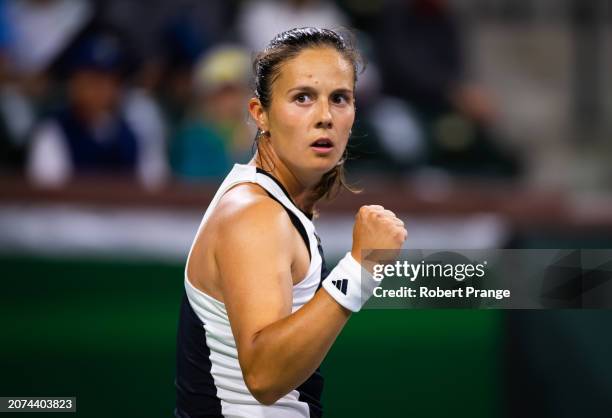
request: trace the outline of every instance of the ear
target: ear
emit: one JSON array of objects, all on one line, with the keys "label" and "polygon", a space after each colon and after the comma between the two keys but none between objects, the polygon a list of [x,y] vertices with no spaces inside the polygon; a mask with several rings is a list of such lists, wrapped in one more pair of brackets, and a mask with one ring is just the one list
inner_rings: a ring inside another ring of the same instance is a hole
[{"label": "ear", "polygon": [[258,128],[263,131],[269,131],[267,115],[259,99],[254,97],[249,100],[248,110],[251,116]]}]

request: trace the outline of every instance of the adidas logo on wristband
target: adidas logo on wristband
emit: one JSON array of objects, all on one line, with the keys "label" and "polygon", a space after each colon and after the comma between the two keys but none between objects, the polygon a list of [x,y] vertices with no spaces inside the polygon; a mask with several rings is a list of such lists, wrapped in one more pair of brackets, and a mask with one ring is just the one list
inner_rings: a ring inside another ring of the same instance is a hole
[{"label": "adidas logo on wristband", "polygon": [[348,279],[341,279],[337,280],[332,280],[332,284],[345,295],[347,294]]},{"label": "adidas logo on wristband", "polygon": [[[342,306],[351,311],[356,312],[360,310],[372,294],[374,288],[378,286],[379,282],[373,279],[367,271],[362,274],[362,267],[352,256],[350,252],[347,253],[323,281],[322,286],[329,294],[334,299]],[[349,288],[349,281],[351,287]]]}]

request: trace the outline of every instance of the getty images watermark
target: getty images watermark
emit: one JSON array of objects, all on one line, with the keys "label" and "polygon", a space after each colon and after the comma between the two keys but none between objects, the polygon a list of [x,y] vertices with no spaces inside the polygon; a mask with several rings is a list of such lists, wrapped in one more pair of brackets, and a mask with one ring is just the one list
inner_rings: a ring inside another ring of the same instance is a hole
[{"label": "getty images watermark", "polygon": [[[381,282],[385,277],[403,278],[413,282],[419,279],[450,279],[460,282],[468,279],[485,277],[486,260],[479,264],[466,263],[455,264],[427,263],[423,261],[419,264],[413,264],[405,260],[392,263],[374,264],[372,276],[375,280]],[[407,286],[402,286],[398,289],[386,289],[379,287],[374,289],[373,296],[377,298],[385,297],[432,298],[494,298],[499,300],[510,297],[511,293],[510,289],[481,289],[474,286],[456,287],[451,289],[443,288],[439,285],[420,285],[418,289]]]},{"label": "getty images watermark", "polygon": [[562,250],[558,249],[540,250],[403,250],[398,253],[382,250],[367,251],[362,257],[365,261],[362,274],[368,274],[379,283],[378,287],[362,293],[362,297],[369,299],[365,307],[371,309],[400,308],[411,309],[420,308],[531,309],[579,309],[583,308],[598,309],[612,308],[612,250]]}]

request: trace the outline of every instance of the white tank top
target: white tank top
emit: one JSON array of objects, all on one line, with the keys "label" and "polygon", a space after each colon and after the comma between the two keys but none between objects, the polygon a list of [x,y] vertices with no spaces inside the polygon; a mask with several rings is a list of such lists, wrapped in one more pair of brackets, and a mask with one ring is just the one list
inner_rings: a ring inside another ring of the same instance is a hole
[{"label": "white tank top", "polygon": [[[205,329],[205,342],[210,352],[210,370],[221,406],[223,417],[274,418],[286,418],[309,417],[319,415],[311,412],[312,406],[305,399],[304,394],[297,390],[292,391],[278,400],[275,404],[268,406],[261,404],[251,395],[244,381],[238,360],[238,353],[225,306],[223,303],[194,287],[189,280],[185,267],[185,291],[189,303]],[[198,229],[199,233],[227,190],[239,183],[256,183],[265,189],[269,194],[297,217],[307,234],[311,259],[306,276],[293,287],[292,313],[296,311],[312,298],[319,287],[321,279],[322,259],[318,246],[318,240],[313,223],[291,200],[282,186],[270,176],[253,166],[236,164],[220,186],[206,211]],[[193,248],[192,244],[187,261],[187,265]]]}]

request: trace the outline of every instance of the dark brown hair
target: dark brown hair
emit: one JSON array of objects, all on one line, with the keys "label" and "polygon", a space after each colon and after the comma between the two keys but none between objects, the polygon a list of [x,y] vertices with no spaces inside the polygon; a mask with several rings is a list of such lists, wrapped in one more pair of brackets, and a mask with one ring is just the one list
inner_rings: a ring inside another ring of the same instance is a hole
[{"label": "dark brown hair", "polygon": [[[335,49],[352,65],[354,72],[354,83],[356,83],[359,67],[363,67],[362,57],[353,45],[352,39],[347,35],[343,36],[332,30],[309,27],[291,29],[279,34],[270,42],[266,48],[255,57],[253,64],[255,96],[259,99],[264,109],[268,110],[271,103],[272,85],[279,76],[282,64],[288,60],[295,57],[305,49],[327,47]],[[322,198],[330,198],[336,195],[342,188],[355,192],[346,182],[344,168],[344,163],[347,157],[346,148],[344,154],[338,165],[325,174],[314,190],[313,200],[317,201]],[[255,139],[255,143],[261,159],[262,155],[259,146],[259,139],[263,132],[258,129]]]}]

